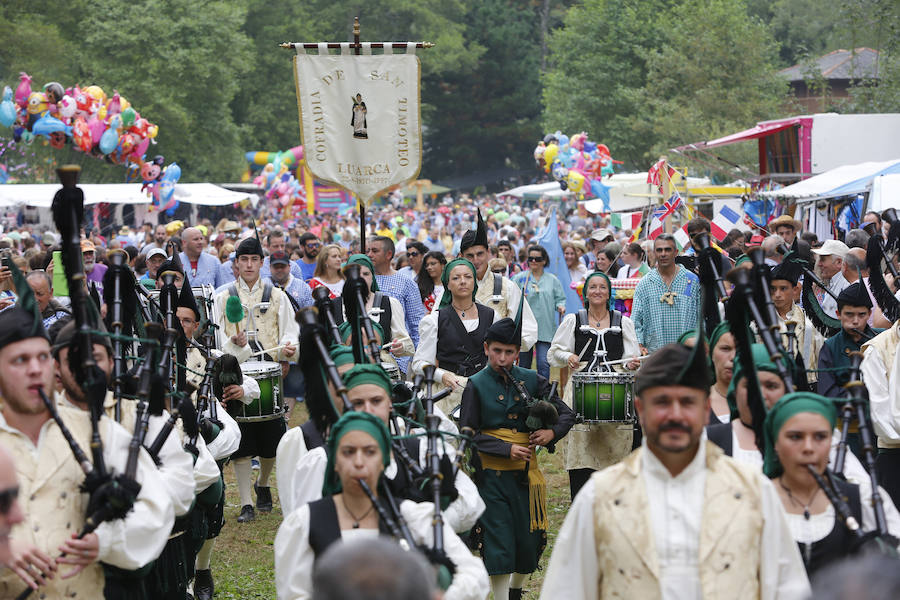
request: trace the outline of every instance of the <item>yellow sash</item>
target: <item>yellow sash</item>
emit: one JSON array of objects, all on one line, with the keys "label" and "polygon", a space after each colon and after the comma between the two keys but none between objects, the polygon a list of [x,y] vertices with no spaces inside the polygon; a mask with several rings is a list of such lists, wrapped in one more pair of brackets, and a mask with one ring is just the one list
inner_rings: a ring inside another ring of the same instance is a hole
[{"label": "yellow sash", "polygon": [[[549,529],[547,510],[547,492],[545,478],[539,467],[536,452],[530,462],[524,460],[505,458],[479,452],[483,468],[501,471],[519,471],[527,469],[529,487],[530,531]],[[497,428],[495,429],[484,429],[481,433],[492,436],[505,442],[525,446],[529,446],[529,434],[525,432],[520,432],[507,428]]]}]

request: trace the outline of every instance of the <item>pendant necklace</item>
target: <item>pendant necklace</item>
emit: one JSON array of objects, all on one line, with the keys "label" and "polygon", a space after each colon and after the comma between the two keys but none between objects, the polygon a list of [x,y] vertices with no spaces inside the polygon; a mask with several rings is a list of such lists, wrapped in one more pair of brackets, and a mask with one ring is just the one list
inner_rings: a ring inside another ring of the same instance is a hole
[{"label": "pendant necklace", "polygon": [[813,494],[810,498],[807,504],[804,504],[794,498],[791,491],[783,482],[779,480],[781,487],[786,491],[791,502],[796,505],[804,509],[803,516],[805,520],[810,520],[811,516],[810,512],[810,508],[819,491],[818,486],[815,490]]},{"label": "pendant necklace", "polygon": [[474,301],[471,305],[464,310],[457,308],[454,304],[454,308],[460,312],[462,318],[465,318],[467,310],[471,310],[474,306],[475,304]]},{"label": "pendant necklace", "polygon": [[345,509],[350,516],[353,520],[352,527],[354,529],[360,529],[360,522],[364,519],[371,513],[374,508],[374,503],[369,508],[361,517],[357,517],[351,512],[346,503],[343,495],[341,495],[341,501]]}]

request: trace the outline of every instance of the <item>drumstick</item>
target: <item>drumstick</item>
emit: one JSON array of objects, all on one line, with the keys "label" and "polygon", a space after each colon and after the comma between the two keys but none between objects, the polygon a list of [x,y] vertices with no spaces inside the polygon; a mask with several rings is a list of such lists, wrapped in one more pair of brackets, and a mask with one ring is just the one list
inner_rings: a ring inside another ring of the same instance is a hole
[{"label": "drumstick", "polygon": [[621,359],[619,360],[605,362],[600,364],[608,365],[612,365],[621,364],[629,362],[633,360],[641,361],[649,357],[651,355],[645,355],[641,356]]},{"label": "drumstick", "polygon": [[284,348],[290,344],[283,344],[278,346],[266,349],[260,350],[256,352],[250,354],[250,356],[256,356],[273,352],[280,350]]}]

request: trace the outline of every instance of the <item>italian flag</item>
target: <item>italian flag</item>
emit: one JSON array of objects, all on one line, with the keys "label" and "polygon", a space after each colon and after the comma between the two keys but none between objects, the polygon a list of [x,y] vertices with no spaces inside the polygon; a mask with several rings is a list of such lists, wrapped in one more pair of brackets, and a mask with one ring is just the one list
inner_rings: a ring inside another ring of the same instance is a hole
[{"label": "italian flag", "polygon": [[628,229],[633,230],[639,227],[642,220],[643,213],[639,211],[638,212],[620,213],[612,213],[610,220],[611,225],[620,229]]}]

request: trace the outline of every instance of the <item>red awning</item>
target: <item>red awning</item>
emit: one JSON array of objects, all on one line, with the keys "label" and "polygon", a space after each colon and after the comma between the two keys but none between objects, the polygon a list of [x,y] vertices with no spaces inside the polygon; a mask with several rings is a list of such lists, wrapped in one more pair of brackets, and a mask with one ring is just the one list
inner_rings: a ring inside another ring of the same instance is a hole
[{"label": "red awning", "polygon": [[713,140],[677,147],[676,150],[682,151],[696,149],[704,149],[764,137],[777,132],[802,123],[803,119],[801,116],[789,119],[770,121],[759,123],[752,128],[733,134]]}]

